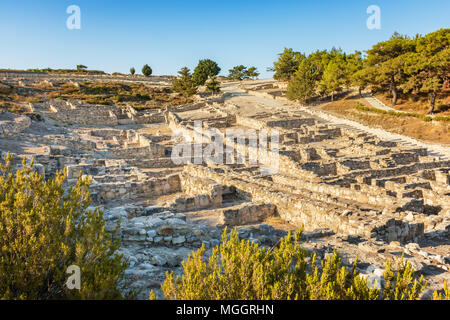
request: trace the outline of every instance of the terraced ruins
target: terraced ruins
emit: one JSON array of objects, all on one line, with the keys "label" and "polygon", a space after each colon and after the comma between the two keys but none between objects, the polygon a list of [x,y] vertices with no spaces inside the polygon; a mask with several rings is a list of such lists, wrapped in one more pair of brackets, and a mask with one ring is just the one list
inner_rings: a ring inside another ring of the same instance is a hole
[{"label": "terraced ruins", "polygon": [[[93,200],[92,206],[103,208],[108,228],[114,228],[120,217],[121,253],[131,260],[127,274],[138,288],[144,288],[141,298],[147,298],[150,289],[158,289],[168,270],[180,271],[180,265],[190,252],[204,244],[209,248],[218,244],[224,227],[237,227],[240,237],[273,247],[287,231],[304,227],[304,247],[322,258],[339,248],[345,264],[352,265],[354,258],[359,257],[358,269],[370,279],[382,275],[385,261],[403,255],[430,283],[428,294],[450,278],[450,148],[443,146],[434,146],[341,119],[311,107],[302,107],[289,102],[283,96],[283,86],[271,80],[263,81],[225,82],[219,96],[197,95],[192,103],[139,110],[130,105],[94,105],[75,100],[50,99],[26,104],[27,112],[21,115],[5,112],[0,115],[0,146],[3,157],[8,151],[15,154],[15,164],[20,165],[23,158],[35,159],[34,168],[48,178],[54,176],[56,171],[67,167],[68,183],[73,183],[81,173],[92,178],[91,193]],[[143,78],[133,77],[53,75],[9,72],[0,74],[1,82],[17,92],[31,92],[44,82],[48,86],[79,86],[81,82],[138,84],[165,89],[170,87],[170,79],[162,77]],[[197,139],[202,139],[201,148],[216,139],[208,134],[211,130],[224,139],[227,129],[236,132],[236,142],[229,143],[233,148],[213,155],[218,161],[193,155],[177,164],[172,154],[178,145],[194,151]],[[245,135],[253,131],[257,138],[262,131],[279,134],[278,150],[271,149],[273,141],[269,141],[264,154],[258,154],[259,163],[252,163],[250,156],[260,139]],[[266,172],[259,164],[277,158],[277,172]],[[199,131],[194,124],[199,120],[208,131]],[[223,161],[230,153],[234,163]]]}]

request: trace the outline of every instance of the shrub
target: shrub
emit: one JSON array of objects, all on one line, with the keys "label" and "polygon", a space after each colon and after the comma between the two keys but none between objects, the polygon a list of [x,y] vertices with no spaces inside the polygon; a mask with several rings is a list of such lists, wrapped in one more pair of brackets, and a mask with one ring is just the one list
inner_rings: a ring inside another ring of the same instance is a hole
[{"label": "shrub", "polygon": [[[24,159],[22,168],[13,173],[10,168],[12,156],[8,155],[5,159],[5,164],[0,165],[0,299],[119,299],[125,297],[134,297],[136,293],[127,289],[127,283],[124,279],[124,272],[128,264],[116,252],[119,246],[118,240],[113,240],[113,234],[106,232],[102,212],[98,210],[87,210],[90,203],[89,180],[80,176],[76,184],[67,189],[63,187],[66,177],[63,172],[59,171],[54,179],[45,181],[42,175],[32,172],[32,164],[27,166]],[[81,290],[69,290],[65,284],[68,279],[67,268],[73,264],[81,269]]]},{"label": "shrub", "polygon": [[150,77],[152,74],[152,70],[150,66],[146,64],[142,69],[142,74],[147,77]]},{"label": "shrub", "polygon": [[[341,260],[337,251],[331,256],[318,263],[315,255],[308,256],[307,251],[300,246],[301,232],[297,232],[293,238],[289,235],[280,241],[279,247],[267,249],[249,241],[239,240],[236,230],[227,235],[226,229],[222,238],[222,244],[214,248],[209,259],[205,259],[205,250],[204,246],[190,256],[182,265],[184,273],[182,277],[175,277],[173,273],[166,273],[166,279],[161,288],[166,299],[189,300],[287,300],[291,299],[300,300],[375,300],[380,299],[395,300],[418,299],[427,285],[422,278],[418,279],[413,278],[414,271],[410,263],[406,263],[402,258],[396,271],[392,270],[390,261],[387,263],[385,275],[385,286],[383,290],[371,287],[364,278],[359,275],[356,269],[357,260],[350,270],[341,265]],[[150,298],[155,300],[155,293],[151,292]],[[435,298],[443,298],[443,296],[436,293]]]}]

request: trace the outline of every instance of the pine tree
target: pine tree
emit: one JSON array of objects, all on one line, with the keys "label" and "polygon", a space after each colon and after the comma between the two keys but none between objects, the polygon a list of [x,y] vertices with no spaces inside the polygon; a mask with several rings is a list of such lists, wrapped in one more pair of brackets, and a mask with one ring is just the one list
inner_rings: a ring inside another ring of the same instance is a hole
[{"label": "pine tree", "polygon": [[316,83],[314,79],[314,67],[309,60],[303,60],[293,78],[289,82],[286,95],[288,99],[293,100],[297,100],[303,103],[306,103],[308,99],[314,96],[315,92],[315,85]]},{"label": "pine tree", "polygon": [[142,69],[142,74],[147,77],[150,77],[151,76],[153,71],[152,70],[150,66],[146,64]]},{"label": "pine tree", "polygon": [[238,80],[240,81],[247,78],[246,72],[247,74],[247,68],[243,65],[238,65],[240,66],[236,66],[229,70],[229,73],[228,78],[234,80]]},{"label": "pine tree", "polygon": [[250,67],[246,70],[245,75],[248,78],[254,79],[252,78],[257,78],[260,74],[257,70],[257,68],[255,67]]},{"label": "pine tree", "polygon": [[368,50],[367,62],[369,66],[373,66],[371,82],[380,85],[388,84],[392,97],[392,104],[396,106],[398,98],[398,89],[401,84],[405,82],[406,78],[403,72],[405,56],[404,55],[415,50],[415,40],[411,39],[406,36],[399,35],[398,33],[396,33],[387,41],[378,43]]},{"label": "pine tree", "polygon": [[213,77],[211,77],[206,83],[206,91],[211,93],[214,94],[220,93],[221,89],[220,88],[220,83],[215,76]]},{"label": "pine tree", "polygon": [[442,29],[429,34],[424,37],[418,38],[417,43],[416,52],[405,55],[404,58],[405,63],[404,68],[405,73],[409,76],[408,81],[402,87],[406,92],[415,91],[426,93],[430,96],[430,106],[429,113],[432,114],[435,108],[436,99],[449,77],[450,71],[450,29]]},{"label": "pine tree", "polygon": [[343,61],[338,61],[337,59],[329,62],[323,74],[322,79],[319,84],[320,91],[324,94],[331,94],[331,101],[334,101],[334,93],[342,91],[343,87],[345,83],[345,66]]},{"label": "pine tree", "polygon": [[172,88],[175,92],[179,92],[180,93],[185,97],[189,97],[197,93],[198,87],[194,82],[191,75],[190,71],[187,67],[183,67],[178,73],[181,76],[174,80]]},{"label": "pine tree", "polygon": [[304,55],[298,52],[294,52],[292,48],[285,48],[283,53],[279,54],[279,58],[274,64],[272,71],[275,71],[274,79],[282,81],[288,81],[293,77],[299,66],[300,62],[304,59]]},{"label": "pine tree", "polygon": [[130,74],[133,75],[135,74],[135,69],[133,66],[130,70]]},{"label": "pine tree", "polygon": [[192,78],[194,82],[197,86],[204,85],[208,79],[208,78],[213,77],[218,75],[221,70],[217,63],[209,59],[202,59],[204,60],[200,60],[197,66],[194,70],[194,72],[192,76]]}]

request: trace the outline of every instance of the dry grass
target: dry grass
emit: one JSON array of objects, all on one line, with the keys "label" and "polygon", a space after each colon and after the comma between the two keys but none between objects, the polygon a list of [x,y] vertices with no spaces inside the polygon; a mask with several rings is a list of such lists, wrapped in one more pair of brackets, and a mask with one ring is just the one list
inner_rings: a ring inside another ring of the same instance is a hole
[{"label": "dry grass", "polygon": [[391,132],[408,136],[425,142],[438,143],[446,145],[450,145],[450,123],[443,121],[424,121],[420,118],[410,117],[401,117],[389,114],[379,113],[361,110],[357,107],[363,105],[367,107],[371,107],[367,101],[354,96],[351,96],[341,100],[319,106],[319,108],[372,127],[381,128]]},{"label": "dry grass", "polygon": [[[396,109],[400,111],[418,113],[423,114],[427,114],[429,110],[430,104],[429,98],[425,95],[419,97],[415,96],[411,96],[407,97],[402,95],[399,97],[397,105],[393,106],[391,99],[387,94],[380,94],[375,95],[378,99],[388,106]],[[440,116],[450,116],[450,89],[446,89],[436,100],[435,113]]]}]

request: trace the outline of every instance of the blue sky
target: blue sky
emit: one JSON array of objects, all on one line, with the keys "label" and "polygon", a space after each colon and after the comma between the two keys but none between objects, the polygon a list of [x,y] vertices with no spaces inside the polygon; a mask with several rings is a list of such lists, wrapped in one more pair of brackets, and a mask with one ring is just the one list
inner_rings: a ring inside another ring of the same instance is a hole
[{"label": "blue sky", "polygon": [[[80,63],[91,68],[108,72],[127,72],[133,65],[139,72],[146,62],[153,68],[154,74],[175,74],[183,65],[193,69],[200,58],[210,58],[218,62],[224,75],[232,67],[240,64],[256,66],[264,78],[272,75],[266,71],[285,46],[308,53],[317,49],[339,47],[348,52],[369,49],[374,43],[387,39],[395,31],[408,35],[425,34],[450,25],[450,0],[333,0],[317,0],[313,1],[297,0],[229,0],[225,1],[153,0],[140,1],[70,0],[41,1],[35,0],[1,0],[0,5],[0,32],[2,36],[0,51],[0,68],[71,68]],[[69,5],[78,5],[81,9],[81,30],[69,30],[66,26],[67,15],[66,10]],[[366,26],[367,15],[366,10],[369,5],[378,5],[381,10],[381,30],[369,30]]]}]

